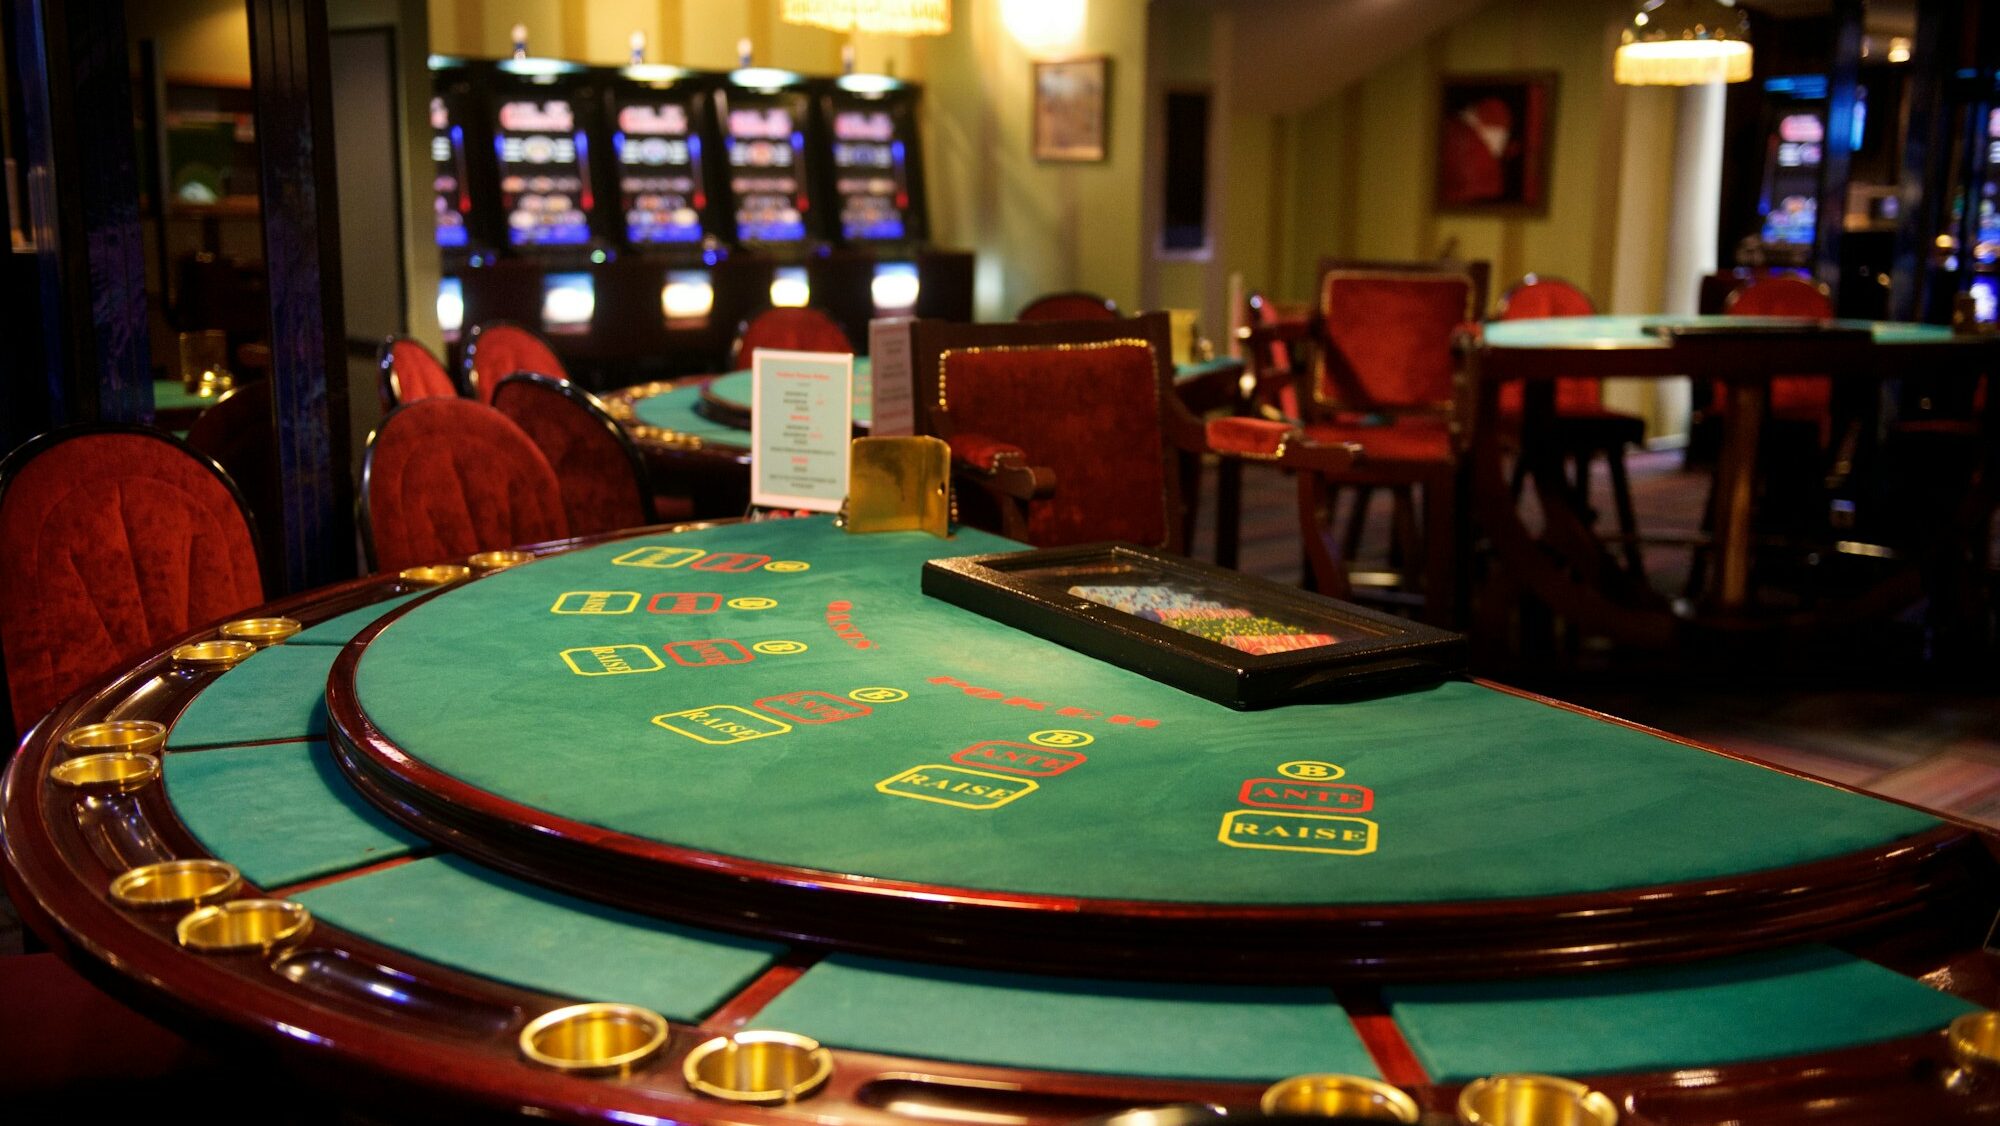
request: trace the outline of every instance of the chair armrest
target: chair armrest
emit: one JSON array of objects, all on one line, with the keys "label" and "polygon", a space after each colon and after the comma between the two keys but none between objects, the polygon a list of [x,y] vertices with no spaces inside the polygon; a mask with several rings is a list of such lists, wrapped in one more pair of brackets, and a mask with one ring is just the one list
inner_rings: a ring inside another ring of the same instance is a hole
[{"label": "chair armrest", "polygon": [[1221,456],[1271,462],[1287,468],[1333,472],[1351,469],[1362,453],[1362,446],[1346,442],[1324,443],[1312,441],[1296,426],[1286,422],[1239,416],[1213,419],[1205,423],[1209,449]]},{"label": "chair armrest", "polygon": [[953,466],[967,472],[988,489],[1021,500],[1039,499],[1054,494],[1055,476],[1052,468],[1026,465],[1026,452],[1017,446],[975,433],[959,433],[949,437]]}]

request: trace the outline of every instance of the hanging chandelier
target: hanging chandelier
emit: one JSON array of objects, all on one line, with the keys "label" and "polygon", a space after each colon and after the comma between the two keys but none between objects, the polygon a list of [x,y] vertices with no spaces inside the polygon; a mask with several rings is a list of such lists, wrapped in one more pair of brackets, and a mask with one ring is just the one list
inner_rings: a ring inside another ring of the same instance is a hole
[{"label": "hanging chandelier", "polygon": [[910,36],[947,34],[951,27],[950,0],[781,0],[781,18],[788,23],[817,27],[840,32],[862,32]]},{"label": "hanging chandelier", "polygon": [[1614,79],[1618,84],[1683,86],[1748,80],[1752,73],[1752,52],[1748,15],[1728,0],[1645,0],[1623,33],[1614,57]]}]

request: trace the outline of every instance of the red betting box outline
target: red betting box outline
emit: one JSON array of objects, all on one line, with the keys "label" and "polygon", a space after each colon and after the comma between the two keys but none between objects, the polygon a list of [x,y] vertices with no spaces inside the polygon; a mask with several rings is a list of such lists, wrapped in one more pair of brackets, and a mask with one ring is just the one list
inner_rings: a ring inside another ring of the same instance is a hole
[{"label": "red betting box outline", "polygon": [[[678,664],[685,667],[705,667],[743,663],[754,660],[754,656],[739,642],[729,639],[705,639],[673,642],[663,645],[664,651]],[[689,655],[699,658],[692,660],[683,658],[681,646],[687,646]],[[731,656],[725,646],[734,648],[736,655]]]},{"label": "red betting box outline", "polygon": [[[952,763],[1032,777],[1050,777],[1073,769],[1086,761],[1086,756],[1080,752],[1056,749],[1030,744],[996,740],[981,742],[955,752],[951,757]],[[1003,753],[1020,764],[1015,765],[995,760],[995,753]],[[987,748],[1008,748],[1012,751],[978,753]],[[1033,760],[1041,760],[1049,765],[1041,765]]]},{"label": "red betting box outline", "polygon": [[[1361,813],[1372,809],[1374,794],[1369,787],[1338,783],[1308,782],[1286,779],[1254,778],[1244,781],[1238,799],[1241,804],[1267,808],[1333,810],[1345,813]],[[1260,787],[1271,787],[1272,794],[1261,800],[1252,794]]]},{"label": "red betting box outline", "polygon": [[[653,596],[647,604],[647,613],[659,614],[690,615],[712,613],[719,609],[723,600],[719,593],[662,592]],[[670,606],[662,607],[662,600],[676,600]],[[702,599],[713,600],[705,604]]]},{"label": "red betting box outline", "polygon": [[688,565],[690,570],[735,573],[755,571],[771,561],[771,556],[742,553],[714,553],[694,561]]},{"label": "red betting box outline", "polygon": [[787,693],[754,701],[756,707],[799,723],[810,725],[822,725],[872,714],[873,709],[864,704],[824,692],[807,690]]}]

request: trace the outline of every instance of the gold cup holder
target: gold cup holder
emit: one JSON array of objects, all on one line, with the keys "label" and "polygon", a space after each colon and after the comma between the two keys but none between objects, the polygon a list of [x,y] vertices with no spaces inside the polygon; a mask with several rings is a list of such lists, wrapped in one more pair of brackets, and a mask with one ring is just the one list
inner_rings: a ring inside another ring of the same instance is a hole
[{"label": "gold cup holder", "polygon": [[142,865],[128,870],[112,880],[109,891],[115,900],[126,907],[145,909],[173,907],[194,907],[224,899],[241,887],[241,875],[235,867],[223,861],[203,858],[164,861]]},{"label": "gold cup holder", "polygon": [[516,550],[499,550],[476,553],[468,558],[467,563],[473,569],[481,571],[492,571],[505,569],[533,561],[535,557],[532,553]]},{"label": "gold cup holder", "polygon": [[1556,1077],[1531,1074],[1510,1074],[1483,1078],[1464,1087],[1457,1106],[1459,1121],[1467,1126],[1616,1126],[1619,1113],[1609,1097],[1578,1082]]},{"label": "gold cup holder", "polygon": [[85,752],[108,751],[141,753],[153,751],[164,743],[167,731],[165,724],[149,720],[115,720],[78,726],[67,730],[61,738],[62,745],[68,749]]},{"label": "gold cup holder", "polygon": [[467,566],[455,564],[436,565],[413,567],[400,571],[398,577],[407,582],[430,586],[442,585],[462,580],[470,576],[472,570]]},{"label": "gold cup holder", "polygon": [[51,768],[49,776],[56,784],[77,789],[107,790],[126,794],[141,789],[157,780],[161,772],[159,759],[150,753],[120,751],[86,755],[64,760]]},{"label": "gold cup holder", "polygon": [[748,1030],[707,1040],[690,1051],[683,1064],[684,1080],[692,1090],[709,1097],[736,1102],[771,1105],[794,1102],[812,1096],[832,1074],[832,1055],[814,1039],[784,1031]]},{"label": "gold cup holder", "polygon": [[247,641],[261,648],[280,643],[299,633],[304,626],[299,621],[286,617],[262,617],[235,620],[224,624],[219,631],[224,639]]},{"label": "gold cup holder", "polygon": [[1410,1124],[1419,1122],[1421,1110],[1413,1098],[1398,1087],[1373,1079],[1345,1074],[1308,1074],[1282,1080],[1268,1088],[1261,1097],[1260,1108],[1265,1115],[1320,1117]]},{"label": "gold cup holder", "polygon": [[655,1055],[667,1041],[668,1023],[663,1016],[641,1007],[616,1003],[585,1003],[552,1010],[531,1021],[518,1036],[521,1054],[532,1063],[558,1070],[584,1074],[626,1074]]},{"label": "gold cup holder", "polygon": [[289,901],[270,899],[242,899],[199,908],[181,919],[176,928],[177,939],[183,947],[203,953],[266,952],[304,936],[312,926],[312,916],[304,906]]},{"label": "gold cup holder", "polygon": [[227,670],[256,652],[260,646],[248,640],[222,639],[181,645],[171,652],[171,659],[178,668],[200,670]]},{"label": "gold cup holder", "polygon": [[1952,1021],[1946,1031],[1947,1042],[1957,1068],[1945,1077],[1946,1087],[1962,1091],[1976,1086],[1983,1089],[2000,1077],[2000,1011],[1978,1011],[1961,1015]]}]

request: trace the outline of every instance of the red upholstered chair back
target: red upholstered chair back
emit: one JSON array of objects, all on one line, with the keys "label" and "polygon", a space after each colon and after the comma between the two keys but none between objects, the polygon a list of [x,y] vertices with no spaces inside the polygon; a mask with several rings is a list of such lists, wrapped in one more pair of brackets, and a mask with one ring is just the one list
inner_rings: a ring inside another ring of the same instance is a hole
[{"label": "red upholstered chair back", "polygon": [[384,412],[405,403],[433,397],[456,397],[460,393],[445,366],[422,343],[406,337],[388,336],[378,352],[378,366],[380,374],[380,396]]},{"label": "red upholstered chair back", "polygon": [[812,307],[774,307],[760,312],[744,323],[732,348],[731,363],[733,371],[750,367],[754,351],[759,348],[813,352],[853,352],[854,348],[840,325],[827,314]]},{"label": "red upholstered chair back", "polygon": [[[1027,464],[1054,470],[1055,495],[1029,503],[1027,541],[1040,547],[1108,540],[1166,546],[1178,533],[1169,508],[1176,504],[1162,419],[1162,387],[1172,387],[1165,315],[1106,323],[1079,337],[1065,328],[1030,324],[951,326],[959,340],[935,352],[933,402],[949,416],[949,439],[970,434],[1021,448]],[[929,366],[931,352],[918,345],[916,363]]]},{"label": "red upholstered chair back", "polygon": [[[1495,320],[1507,320],[1596,315],[1594,303],[1582,290],[1562,279],[1531,274],[1500,298]],[[1594,411],[1602,405],[1602,384],[1595,379],[1572,379],[1557,380],[1556,405],[1558,414]],[[1501,388],[1500,403],[1503,413],[1514,414],[1522,410],[1522,389],[1519,383],[1511,383]]]},{"label": "red upholstered chair back", "polygon": [[1119,319],[1120,313],[1115,303],[1096,294],[1078,291],[1042,295],[1028,302],[1017,314],[1016,320],[1022,322],[1077,321],[1103,321]]},{"label": "red upholstered chair back", "polygon": [[[1779,275],[1760,277],[1731,292],[1725,300],[1724,310],[1728,315],[1796,318],[1822,320],[1834,318],[1834,307],[1825,289],[1816,283],[1797,276]],[[1822,416],[1831,408],[1831,382],[1823,376],[1780,376],[1771,381],[1770,408],[1775,416],[1801,418]],[[1719,387],[1716,407],[1721,407]]]},{"label": "red upholstered chair back", "polygon": [[464,358],[466,393],[481,402],[490,404],[494,390],[502,379],[517,372],[534,372],[565,380],[568,374],[561,361],[542,338],[530,330],[506,321],[494,321],[475,326],[471,331],[466,344]]},{"label": "red upholstered chair back", "polygon": [[420,400],[391,412],[371,437],[364,463],[361,502],[362,531],[372,568],[389,572],[429,563],[462,561],[469,554],[562,538],[569,534],[560,487],[547,459],[521,429],[494,409],[465,399]]},{"label": "red upholstered chair back", "polygon": [[1320,297],[1322,359],[1315,372],[1314,393],[1320,403],[1345,409],[1388,410],[1445,407],[1453,400],[1453,336],[1469,317],[1472,283],[1465,275],[1441,272],[1409,273],[1331,270],[1322,277]]},{"label": "red upholstered chair back", "polygon": [[519,373],[503,379],[493,395],[493,407],[516,424],[543,453],[558,479],[569,535],[590,535],[649,523],[652,503],[643,459],[631,439],[596,397],[570,383],[535,374]]},{"label": "red upholstered chair back", "polygon": [[60,431],[29,441],[0,463],[0,646],[16,729],[23,731],[71,692],[192,628],[240,612],[264,601],[254,527],[235,488],[220,467],[161,432],[134,427],[92,427]]}]

